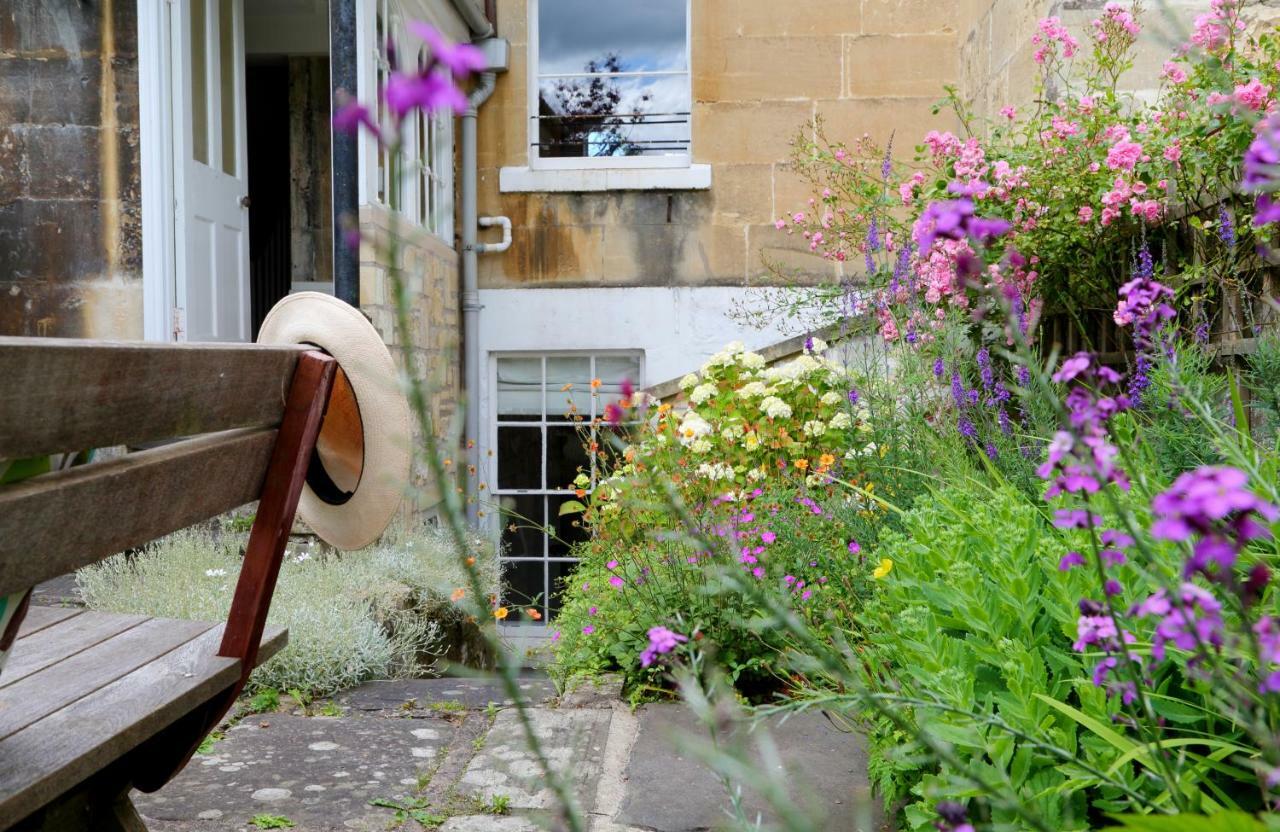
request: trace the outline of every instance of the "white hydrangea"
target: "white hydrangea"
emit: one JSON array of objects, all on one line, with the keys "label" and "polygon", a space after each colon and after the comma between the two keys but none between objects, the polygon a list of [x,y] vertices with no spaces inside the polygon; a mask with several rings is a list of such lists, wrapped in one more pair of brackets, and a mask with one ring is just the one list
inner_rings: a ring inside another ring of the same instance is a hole
[{"label": "white hydrangea", "polygon": [[697,474],[703,478],[715,481],[722,480],[732,480],[734,477],[734,469],[729,464],[722,462],[715,463],[704,463],[698,466],[696,470]]},{"label": "white hydrangea", "polygon": [[694,405],[699,405],[704,403],[715,395],[717,389],[714,384],[704,383],[695,387],[689,395],[690,400]]},{"label": "white hydrangea", "polygon": [[710,452],[712,447],[710,442],[704,438],[699,438],[691,443],[690,447],[693,452],[697,454],[704,454]]},{"label": "white hydrangea", "polygon": [[768,394],[768,388],[763,382],[753,381],[744,385],[737,390],[737,396],[743,399],[747,399],[755,397],[762,397]]},{"label": "white hydrangea", "polygon": [[683,445],[688,446],[711,432],[712,426],[695,411],[690,410],[686,412],[682,418],[679,428],[680,440]]},{"label": "white hydrangea", "polygon": [[840,403],[842,398],[840,394],[834,391],[830,391],[820,396],[820,401],[825,405],[832,406]]},{"label": "white hydrangea", "polygon": [[850,427],[852,423],[852,419],[847,412],[842,410],[833,415],[829,422],[829,427],[833,429],[844,429]]},{"label": "white hydrangea", "polygon": [[748,351],[742,354],[739,361],[742,366],[748,369],[757,370],[763,368],[766,363],[764,357],[757,353]]},{"label": "white hydrangea", "polygon": [[698,374],[690,373],[682,377],[679,383],[681,388],[687,390],[696,386],[699,381]]},{"label": "white hydrangea", "polygon": [[812,437],[819,437],[825,434],[827,430],[827,424],[820,420],[809,420],[804,423],[803,430],[806,435]]},{"label": "white hydrangea", "polygon": [[760,409],[771,419],[788,418],[792,415],[792,411],[791,407],[776,396],[768,396],[760,403]]}]

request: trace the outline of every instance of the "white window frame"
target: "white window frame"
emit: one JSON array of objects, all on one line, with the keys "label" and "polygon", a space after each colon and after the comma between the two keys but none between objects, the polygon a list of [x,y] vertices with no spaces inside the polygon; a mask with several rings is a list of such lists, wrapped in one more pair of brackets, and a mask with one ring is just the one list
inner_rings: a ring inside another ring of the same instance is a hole
[{"label": "white window frame", "polygon": [[[570,157],[542,158],[538,152],[539,132],[539,83],[541,76],[539,69],[539,0],[527,0],[528,37],[527,144],[530,171],[625,169],[689,169],[692,165],[693,105],[692,86],[693,66],[692,43],[692,7],[694,0],[685,0],[686,12],[686,69],[683,73],[676,71],[665,73],[620,73],[626,75],[685,74],[688,87],[690,144],[685,153],[650,156]],[[602,186],[581,189],[590,190],[606,189]]]},{"label": "white window frame", "polygon": [[[645,372],[645,352],[641,349],[571,349],[563,350],[507,351],[490,353],[488,388],[491,392],[489,406],[489,446],[493,451],[493,477],[490,490],[493,500],[494,540],[500,548],[503,530],[508,521],[502,515],[500,501],[503,496],[537,496],[543,500],[544,522],[550,524],[554,521],[550,514],[551,499],[557,497],[571,497],[577,492],[572,488],[552,488],[547,481],[547,426],[562,427],[573,425],[588,426],[598,417],[602,417],[605,403],[599,396],[592,396],[592,413],[584,414],[581,422],[549,418],[547,399],[548,391],[547,360],[557,358],[590,358],[590,378],[597,378],[596,361],[600,358],[619,357],[632,358],[637,361],[639,378],[632,380],[637,389],[641,389]],[[498,363],[503,359],[524,359],[540,358],[542,365],[542,414],[538,421],[499,421]],[[500,487],[499,430],[501,426],[540,429],[542,437],[540,471],[543,487],[519,489]],[[577,564],[580,558],[550,554],[550,536],[544,530],[542,555],[499,555],[499,570],[507,563],[544,563],[543,595],[538,606],[544,617],[537,625],[546,625],[550,619],[549,610],[551,590],[550,563]],[[597,473],[596,460],[591,458],[591,489],[595,486]],[[504,584],[499,587],[500,593],[506,589]]]}]

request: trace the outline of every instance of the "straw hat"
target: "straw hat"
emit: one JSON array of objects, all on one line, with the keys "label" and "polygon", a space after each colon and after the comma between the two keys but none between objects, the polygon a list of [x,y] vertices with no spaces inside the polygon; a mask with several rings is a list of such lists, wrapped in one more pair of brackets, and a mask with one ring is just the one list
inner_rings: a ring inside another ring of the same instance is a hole
[{"label": "straw hat", "polygon": [[323,540],[342,550],[358,549],[375,541],[392,520],[408,487],[411,461],[410,410],[399,383],[399,372],[380,335],[358,309],[332,296],[312,291],[287,295],[272,308],[261,326],[258,341],[264,344],[309,344],[336,358],[339,368],[297,513]]}]

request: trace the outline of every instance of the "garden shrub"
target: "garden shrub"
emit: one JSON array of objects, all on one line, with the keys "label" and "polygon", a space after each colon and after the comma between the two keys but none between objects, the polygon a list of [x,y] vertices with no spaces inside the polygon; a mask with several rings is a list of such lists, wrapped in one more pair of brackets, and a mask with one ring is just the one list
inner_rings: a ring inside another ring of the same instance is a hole
[{"label": "garden shrub", "polygon": [[[248,685],[250,691],[267,687],[326,695],[370,679],[430,675],[436,658],[446,649],[441,630],[455,624],[460,613],[449,601],[452,590],[467,583],[449,537],[441,529],[425,528],[411,533],[395,531],[369,549],[337,555],[286,554],[267,622],[289,628],[289,643],[281,653],[254,671]],[[77,572],[77,585],[89,609],[172,618],[213,621],[226,619],[239,572],[244,535],[226,534],[216,537],[206,529],[192,528],[164,538],[136,554],[121,554]],[[481,568],[494,569],[492,557],[476,559]]]}]

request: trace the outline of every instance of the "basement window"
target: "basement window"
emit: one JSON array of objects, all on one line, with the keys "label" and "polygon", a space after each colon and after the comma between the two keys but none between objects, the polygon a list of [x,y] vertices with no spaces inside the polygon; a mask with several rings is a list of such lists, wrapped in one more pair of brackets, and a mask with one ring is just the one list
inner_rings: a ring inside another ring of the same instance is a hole
[{"label": "basement window", "polygon": [[[571,556],[571,545],[589,537],[577,513],[561,513],[562,506],[583,501],[595,485],[604,461],[613,453],[609,435],[625,435],[630,426],[611,426],[600,421],[606,405],[619,400],[624,380],[640,387],[642,357],[637,353],[558,353],[545,355],[510,355],[496,358],[496,413],[491,447],[496,449],[496,487],[492,489],[501,525],[502,604],[509,609],[508,622],[548,621],[557,614],[564,585],[578,559]],[[529,608],[538,611],[538,618],[528,614]]]},{"label": "basement window", "polygon": [[689,0],[529,0],[530,38],[529,136],[531,169],[559,169],[688,167],[690,163],[691,105],[689,40]]}]

